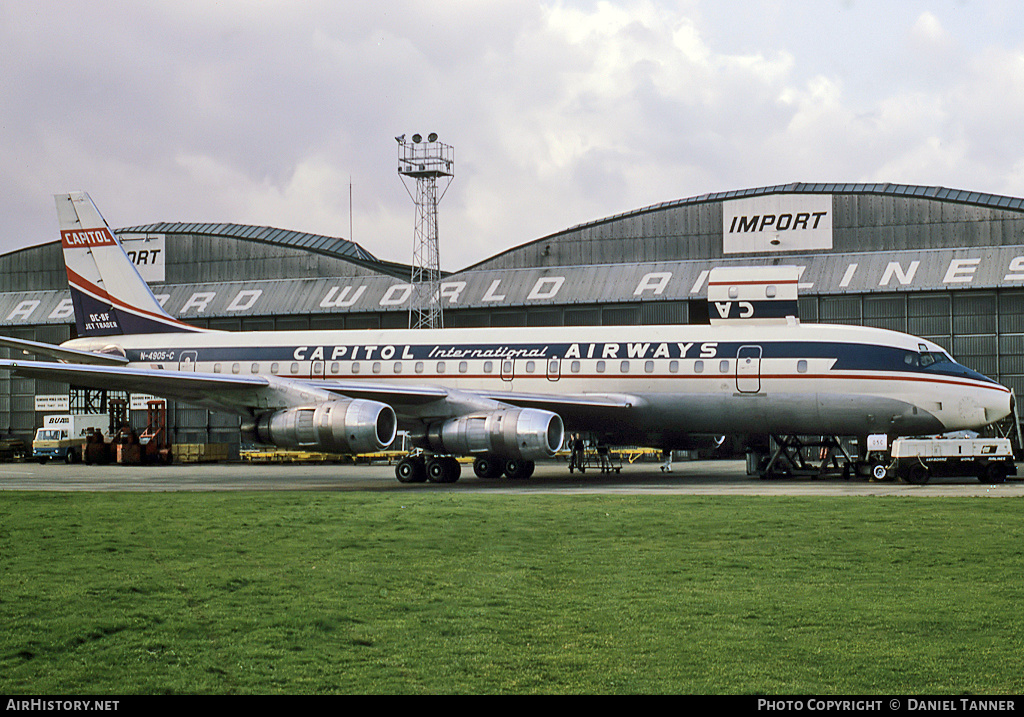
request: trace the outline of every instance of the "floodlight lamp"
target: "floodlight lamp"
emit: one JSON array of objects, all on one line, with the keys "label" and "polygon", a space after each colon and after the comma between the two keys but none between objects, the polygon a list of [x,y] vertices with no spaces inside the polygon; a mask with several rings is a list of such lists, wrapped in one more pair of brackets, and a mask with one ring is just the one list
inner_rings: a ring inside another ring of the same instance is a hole
[{"label": "floodlight lamp", "polygon": [[417,144],[421,142],[422,141],[422,137],[418,134],[414,134],[412,137],[412,141]]},{"label": "floodlight lamp", "polygon": [[431,142],[435,142],[439,139],[437,133],[430,133],[428,136],[428,141]]}]

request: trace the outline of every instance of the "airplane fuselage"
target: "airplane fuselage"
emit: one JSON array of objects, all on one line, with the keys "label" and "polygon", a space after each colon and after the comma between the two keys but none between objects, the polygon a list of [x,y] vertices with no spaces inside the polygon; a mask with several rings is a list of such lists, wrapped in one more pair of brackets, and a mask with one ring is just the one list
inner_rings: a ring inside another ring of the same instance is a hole
[{"label": "airplane fuselage", "polygon": [[[672,447],[689,434],[776,433],[846,435],[916,435],[982,427],[1010,413],[1010,390],[955,362],[937,344],[909,335],[876,328],[794,323],[771,325],[491,328],[424,330],[348,330],[220,333],[210,332],[98,337],[69,341],[64,345],[93,351],[116,345],[136,368],[245,376],[270,375],[330,388],[333,383],[386,383],[396,386],[437,386],[480,393],[497,400],[512,396],[519,405],[545,406],[559,396],[615,396],[623,410],[596,410],[583,403],[558,407],[567,430],[589,430],[615,441]],[[395,405],[400,421],[416,420],[423,414]]]}]

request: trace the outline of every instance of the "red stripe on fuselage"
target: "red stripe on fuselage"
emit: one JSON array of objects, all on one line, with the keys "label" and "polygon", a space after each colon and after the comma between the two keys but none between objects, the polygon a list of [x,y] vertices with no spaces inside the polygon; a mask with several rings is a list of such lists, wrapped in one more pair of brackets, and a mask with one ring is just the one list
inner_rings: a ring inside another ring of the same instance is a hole
[{"label": "red stripe on fuselage", "polygon": [[781,285],[798,284],[798,280],[781,280],[777,281],[761,280],[727,281],[718,280],[708,282],[708,286],[732,286],[765,285]]},{"label": "red stripe on fuselage", "polygon": [[[687,374],[610,373],[598,374],[566,373],[553,374],[539,373],[517,373],[510,378],[496,373],[486,374],[454,373],[431,374],[425,373],[362,373],[290,374],[261,372],[256,375],[273,375],[291,379],[312,380],[385,380],[414,380],[418,382],[453,379],[467,380],[490,379],[500,379],[504,381],[529,379],[546,380],[553,383],[565,380],[645,379],[650,380],[679,379],[730,380],[736,378],[736,373],[731,371],[727,373]],[[893,381],[905,381],[951,385],[973,388],[994,390],[1007,394],[1011,390],[1001,385],[929,376],[892,374],[884,375],[850,374],[760,374],[760,380],[784,380],[831,379]],[[138,362],[134,365],[153,367],[154,362]],[[758,376],[753,374],[742,378],[754,379]],[[222,361],[218,363],[242,363]]]}]

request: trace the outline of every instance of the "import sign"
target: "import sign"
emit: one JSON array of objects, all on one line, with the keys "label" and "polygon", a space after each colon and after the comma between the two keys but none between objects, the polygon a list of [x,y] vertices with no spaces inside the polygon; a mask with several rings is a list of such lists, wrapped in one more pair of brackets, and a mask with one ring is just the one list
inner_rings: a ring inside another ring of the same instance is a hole
[{"label": "import sign", "polygon": [[784,252],[831,249],[833,245],[832,232],[832,196],[815,194],[800,195],[780,194],[732,200],[723,203],[723,251],[726,255],[748,253]]}]

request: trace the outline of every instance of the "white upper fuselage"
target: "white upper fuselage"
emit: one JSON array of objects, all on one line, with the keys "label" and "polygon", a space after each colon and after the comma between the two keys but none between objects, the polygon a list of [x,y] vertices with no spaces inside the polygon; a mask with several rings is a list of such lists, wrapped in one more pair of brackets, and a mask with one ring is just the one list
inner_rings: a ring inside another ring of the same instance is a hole
[{"label": "white upper fuselage", "polygon": [[[64,345],[97,351],[112,345],[124,350],[133,367],[241,376],[269,375],[327,385],[333,381],[444,387],[496,397],[538,393],[553,397],[592,394],[632,396],[649,410],[636,413],[636,425],[616,426],[621,417],[602,417],[579,411],[579,420],[596,421],[599,429],[639,440],[671,424],[672,433],[772,432],[859,435],[867,433],[915,434],[982,427],[1010,413],[1010,390],[953,362],[939,345],[906,334],[856,326],[745,323],[733,325],[687,325],[610,327],[476,328],[466,329],[176,333],[76,339]],[[559,411],[571,429],[576,412],[568,406]]]}]

